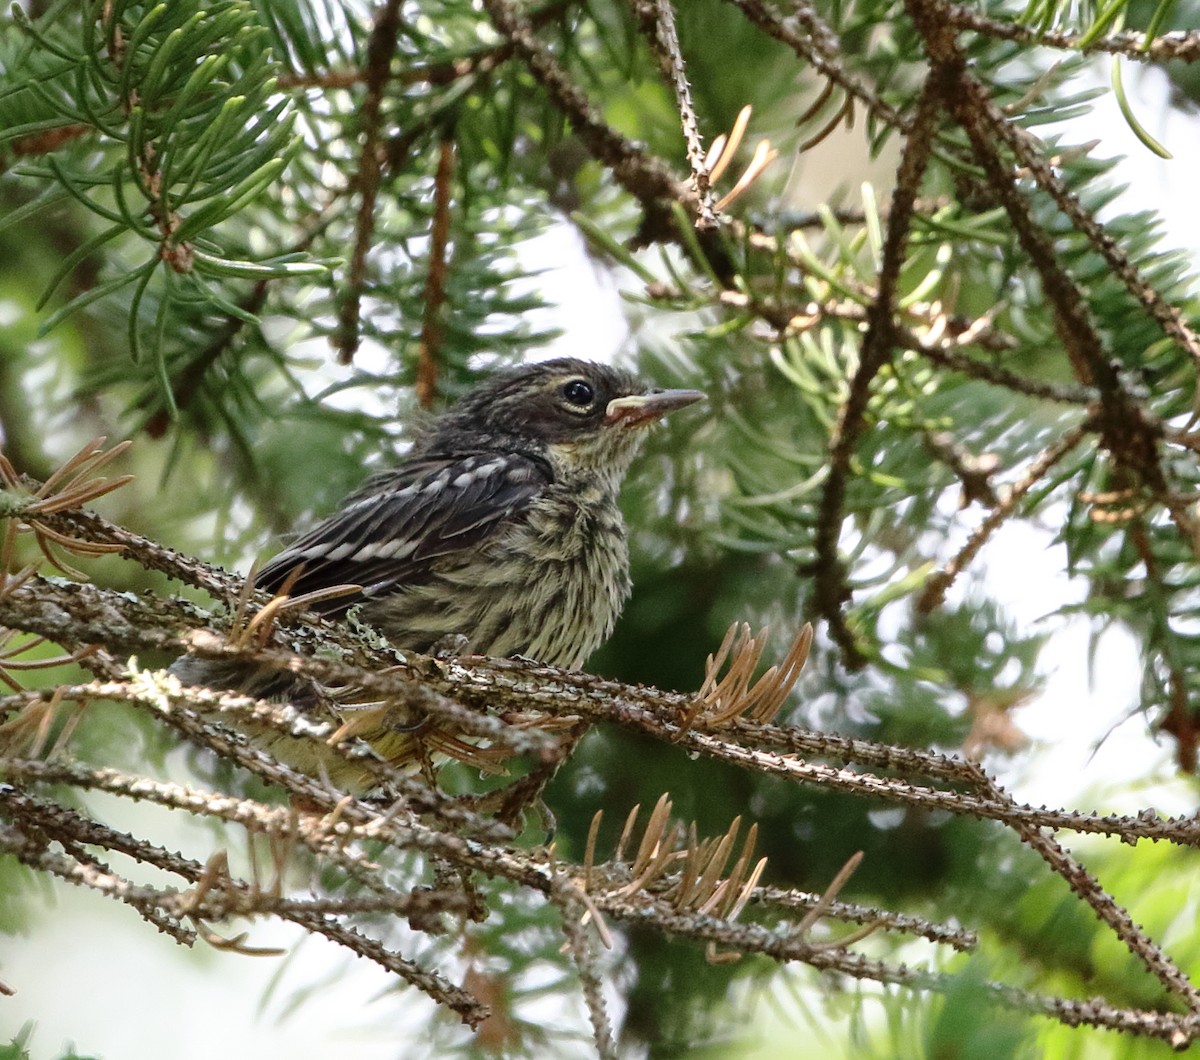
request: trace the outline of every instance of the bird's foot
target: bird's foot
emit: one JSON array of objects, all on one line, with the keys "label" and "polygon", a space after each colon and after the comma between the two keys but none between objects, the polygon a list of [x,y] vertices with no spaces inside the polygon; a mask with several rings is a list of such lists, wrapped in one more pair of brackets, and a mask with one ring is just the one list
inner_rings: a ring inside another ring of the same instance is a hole
[{"label": "bird's foot", "polygon": [[440,660],[452,660],[463,656],[469,653],[470,643],[469,638],[462,634],[455,633],[442,636],[432,645],[429,654]]}]

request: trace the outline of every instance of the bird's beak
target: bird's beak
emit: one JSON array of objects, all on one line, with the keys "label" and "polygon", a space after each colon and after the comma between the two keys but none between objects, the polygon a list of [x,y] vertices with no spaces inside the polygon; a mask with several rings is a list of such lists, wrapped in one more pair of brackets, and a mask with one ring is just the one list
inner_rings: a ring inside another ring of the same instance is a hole
[{"label": "bird's beak", "polygon": [[652,423],[670,412],[693,404],[706,398],[705,393],[695,390],[675,389],[656,391],[642,395],[633,395],[612,399],[607,406],[605,420],[607,424],[621,424],[627,428]]}]

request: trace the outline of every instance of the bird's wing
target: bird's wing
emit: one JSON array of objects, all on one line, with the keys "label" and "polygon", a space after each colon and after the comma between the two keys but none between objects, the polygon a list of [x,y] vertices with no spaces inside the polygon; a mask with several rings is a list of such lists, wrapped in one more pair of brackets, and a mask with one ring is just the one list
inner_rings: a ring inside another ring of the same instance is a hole
[{"label": "bird's wing", "polygon": [[289,591],[293,596],[340,584],[362,585],[362,592],[315,605],[321,612],[337,616],[364,599],[376,598],[424,579],[436,558],[480,544],[509,517],[523,510],[552,481],[548,466],[521,454],[474,454],[448,457],[426,456],[410,460],[402,468],[374,478],[336,513],[277,554],[261,571],[255,584],[268,591],[277,591],[300,565],[304,568]]}]

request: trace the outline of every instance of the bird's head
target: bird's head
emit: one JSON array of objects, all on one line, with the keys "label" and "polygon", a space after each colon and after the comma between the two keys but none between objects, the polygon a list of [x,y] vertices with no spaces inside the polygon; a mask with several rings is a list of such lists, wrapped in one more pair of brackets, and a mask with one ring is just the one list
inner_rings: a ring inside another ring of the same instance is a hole
[{"label": "bird's head", "polygon": [[562,358],[503,371],[470,392],[439,420],[431,445],[436,448],[452,441],[487,448],[509,447],[542,455],[550,462],[560,480],[581,476],[598,476],[614,487],[631,462],[645,434],[643,429],[669,412],[702,400],[706,396],[697,390],[663,390],[651,388],[624,371],[608,365],[571,358]]}]

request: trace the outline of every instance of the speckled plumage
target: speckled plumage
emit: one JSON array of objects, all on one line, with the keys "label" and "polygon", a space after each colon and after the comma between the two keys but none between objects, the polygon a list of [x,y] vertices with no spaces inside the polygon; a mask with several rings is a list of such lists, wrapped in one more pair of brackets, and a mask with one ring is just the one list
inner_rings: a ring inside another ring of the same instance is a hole
[{"label": "speckled plumage", "polygon": [[[399,647],[425,652],[450,633],[465,636],[472,651],[501,656],[520,654],[563,667],[578,667],[610,633],[630,590],[625,528],[617,503],[619,487],[645,435],[640,426],[703,397],[695,391],[655,391],[612,366],[564,358],[500,372],[436,420],[399,467],[374,476],[333,514],[294,540],[260,571],[257,584],[277,592],[290,582],[292,596],[344,583],[362,586],[360,592],[318,605],[322,612],[335,618],[361,604],[360,614]],[[590,396],[584,404],[566,394]]]},{"label": "speckled plumage", "polygon": [[[498,656],[520,655],[575,669],[610,635],[630,590],[626,533],[617,502],[619,488],[645,434],[639,427],[703,397],[696,391],[654,391],[617,368],[573,359],[559,359],[498,373],[437,419],[398,468],[374,476],[332,515],[293,541],[263,568],[256,583],[265,590],[297,595],[337,585],[360,585],[360,591],[317,605],[324,614],[338,618],[353,608],[399,648],[426,652],[451,635],[465,636],[469,651]],[[237,688],[253,694],[307,698],[288,676],[251,667],[184,658],[171,667],[184,683]],[[284,756],[308,771],[313,750],[289,739]],[[272,738],[269,742],[278,754],[284,746]]]},{"label": "speckled plumage", "polygon": [[437,559],[424,576],[398,587],[389,587],[365,603],[361,615],[398,646],[426,652],[445,635],[458,632],[467,638],[469,651],[496,656],[523,655],[554,665],[577,668],[610,633],[630,589],[625,529],[613,493],[551,482],[477,545]]},{"label": "speckled plumage", "polygon": [[[643,431],[605,417],[611,400],[650,393],[630,375],[608,366],[562,359],[505,372],[478,388],[441,419],[399,468],[374,477],[334,515],[295,541],[262,570],[258,585],[275,591],[303,564],[293,594],[342,583],[362,585],[361,593],[329,602],[324,611],[336,616],[361,603],[361,615],[399,647],[426,651],[448,634],[463,634],[473,652],[503,656],[519,654],[564,667],[578,667],[610,633],[630,589],[625,528],[616,502],[621,481],[639,446]],[[573,382],[585,382],[595,393],[586,410],[565,401],[562,388]]]}]

